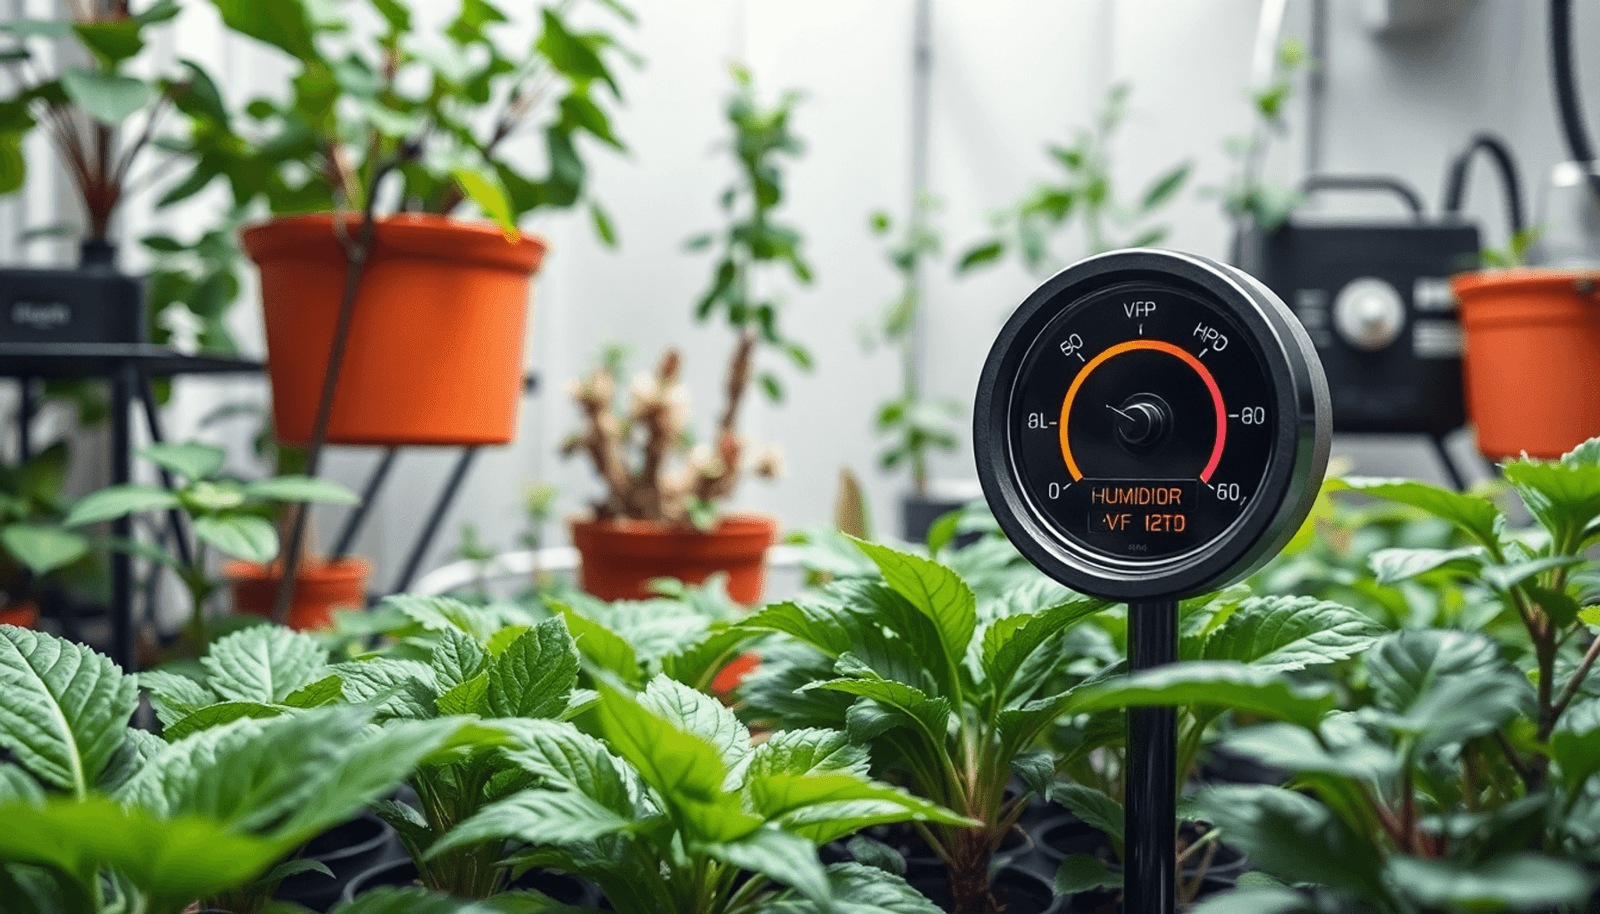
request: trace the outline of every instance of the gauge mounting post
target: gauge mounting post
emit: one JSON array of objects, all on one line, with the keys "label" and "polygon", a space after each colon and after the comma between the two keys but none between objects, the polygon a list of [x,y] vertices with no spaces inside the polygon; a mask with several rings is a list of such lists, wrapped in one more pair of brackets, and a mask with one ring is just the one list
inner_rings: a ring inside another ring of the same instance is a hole
[{"label": "gauge mounting post", "polygon": [[[1282,301],[1247,273],[1196,255],[1145,249],[1110,252],[1079,262],[1046,281],[1019,306],[1002,328],[981,373],[974,411],[974,444],[979,475],[989,507],[1013,545],[1044,573],[1078,592],[1128,603],[1130,670],[1156,666],[1176,660],[1177,600],[1224,587],[1251,574],[1278,553],[1304,522],[1323,480],[1331,438],[1330,397],[1322,366],[1304,329]],[[1175,754],[1172,710],[1131,709],[1128,720],[1126,909],[1133,914],[1170,914],[1174,909]]]}]

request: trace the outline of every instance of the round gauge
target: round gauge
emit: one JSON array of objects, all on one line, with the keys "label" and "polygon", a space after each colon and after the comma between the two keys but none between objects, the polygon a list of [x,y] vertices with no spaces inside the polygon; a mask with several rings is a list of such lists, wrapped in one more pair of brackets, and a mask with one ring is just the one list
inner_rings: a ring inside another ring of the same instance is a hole
[{"label": "round gauge", "polygon": [[1301,524],[1321,484],[1330,440],[1329,397],[1320,364],[1300,323],[1269,290],[1239,270],[1192,255],[1139,249],[1100,255],[1065,270],[1036,290],[1009,319],[985,363],[974,413],[979,476],[991,507],[1013,544],[1040,569],[1076,590],[1113,599],[1174,598],[1224,586],[1249,574],[1276,553]]}]

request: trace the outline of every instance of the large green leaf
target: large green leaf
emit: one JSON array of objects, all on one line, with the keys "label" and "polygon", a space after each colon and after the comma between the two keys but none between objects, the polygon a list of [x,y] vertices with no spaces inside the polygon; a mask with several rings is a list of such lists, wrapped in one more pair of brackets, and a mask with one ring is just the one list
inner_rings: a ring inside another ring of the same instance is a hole
[{"label": "large green leaf", "polygon": [[509,240],[519,236],[510,201],[504,188],[495,172],[489,169],[474,170],[457,167],[452,173],[463,192],[470,197],[484,215],[498,226]]},{"label": "large green leaf", "polygon": [[1350,489],[1398,503],[1411,505],[1450,522],[1467,533],[1480,544],[1488,545],[1496,542],[1495,526],[1500,513],[1493,503],[1482,497],[1455,492],[1444,488],[1410,480],[1352,477],[1344,480],[1344,485]]},{"label": "large green leaf", "polygon": [[1476,864],[1398,856],[1390,859],[1387,869],[1391,882],[1426,909],[1480,911],[1498,910],[1547,911],[1569,905],[1581,905],[1591,892],[1594,880],[1577,863],[1525,852],[1502,856]]},{"label": "large green leaf", "polygon": [[928,821],[951,825],[974,825],[978,823],[908,793],[900,788],[867,780],[850,773],[802,774],[777,773],[752,776],[745,785],[753,810],[769,819],[779,819],[808,808],[859,801],[877,802],[899,807],[905,820]]},{"label": "large green leaf", "polygon": [[1168,665],[1077,690],[1065,710],[1080,713],[1136,706],[1222,706],[1286,720],[1314,730],[1322,717],[1336,706],[1336,697],[1326,689],[1296,688],[1280,675],[1235,661],[1196,661]]},{"label": "large green leaf", "polygon": [[117,127],[128,117],[146,106],[156,98],[157,93],[151,86],[134,77],[88,69],[68,68],[62,72],[60,78],[62,87],[73,103],[97,120],[110,127]]},{"label": "large green leaf", "polygon": [[437,684],[440,689],[448,690],[486,673],[490,662],[489,655],[477,641],[460,629],[448,628],[441,632],[428,662],[435,672]]},{"label": "large green leaf", "polygon": [[1262,872],[1289,883],[1308,882],[1351,891],[1366,899],[1386,898],[1381,876],[1383,862],[1376,847],[1310,797],[1276,787],[1231,785],[1207,789],[1197,799],[1206,820],[1219,827],[1232,845],[1243,851]]},{"label": "large green leaf", "polygon": [[1107,888],[1121,888],[1123,884],[1122,873],[1112,873],[1103,861],[1096,857],[1085,854],[1075,854],[1064,857],[1053,879],[1054,889],[1057,894],[1069,895]]},{"label": "large green leaf", "polygon": [[549,606],[564,618],[580,653],[595,667],[613,674],[626,684],[636,688],[643,684],[639,661],[633,647],[625,639],[599,623],[577,613],[568,606],[555,601],[549,601]]},{"label": "large green leaf", "polygon": [[1560,768],[1562,778],[1571,794],[1577,795],[1589,778],[1600,771],[1600,699],[1591,699],[1568,708],[1562,716],[1550,739],[1551,754]]},{"label": "large green leaf", "polygon": [[270,719],[291,711],[287,706],[250,701],[223,701],[199,709],[175,721],[163,729],[163,738],[174,742],[199,732],[243,719]]},{"label": "large green leaf", "polygon": [[850,773],[862,776],[868,775],[870,760],[867,747],[851,744],[845,733],[837,730],[813,728],[776,731],[751,752],[745,775],[748,781],[770,774],[793,774]]},{"label": "large green leaf", "polygon": [[327,675],[327,651],[311,636],[276,626],[253,626],[227,636],[215,642],[200,662],[206,671],[209,688],[225,699],[270,703],[282,702],[292,693]]},{"label": "large green leaf", "polygon": [[1332,716],[1324,721],[1320,734],[1297,726],[1281,723],[1266,724],[1245,728],[1228,734],[1224,742],[1231,749],[1252,756],[1264,764],[1303,774],[1324,774],[1356,780],[1382,783],[1399,772],[1400,760],[1392,750],[1366,736],[1360,726],[1346,716]]},{"label": "large green leaf", "polygon": [[576,686],[578,667],[578,651],[561,617],[556,617],[539,623],[520,636],[491,662],[485,704],[491,715],[501,717],[557,718],[565,711],[569,695]]},{"label": "large green leaf", "polygon": [[1529,691],[1526,683],[1500,655],[1496,643],[1481,634],[1440,630],[1421,630],[1395,633],[1379,640],[1364,658],[1378,708],[1391,713],[1388,722],[1393,727],[1420,736],[1429,746],[1458,741],[1493,730],[1501,721],[1516,712]]},{"label": "large green leaf", "polygon": [[309,62],[317,59],[311,16],[302,0],[276,0],[272,3],[265,4],[250,0],[211,0],[228,28],[277,48],[298,59]]},{"label": "large green leaf", "polygon": [[1568,463],[1523,459],[1509,462],[1503,468],[1504,477],[1516,490],[1532,515],[1557,538],[1560,548],[1577,548],[1583,531],[1600,515],[1600,466],[1583,461]]},{"label": "large green leaf", "polygon": [[629,817],[637,813],[642,787],[635,772],[612,754],[604,743],[566,722],[530,719],[500,722],[515,735],[516,746],[503,751],[509,759],[554,787],[575,791],[584,795],[620,816]]},{"label": "large green leaf", "polygon": [[385,598],[380,605],[381,609],[397,611],[429,631],[442,631],[454,628],[469,634],[481,644],[488,644],[499,628],[482,608],[472,606],[452,598],[440,596],[423,596],[408,594],[396,594]]},{"label": "large green leaf", "polygon": [[110,866],[141,889],[179,909],[191,899],[246,884],[290,848],[285,844],[239,834],[210,819],[188,816],[164,819],[138,808],[125,808],[108,798],[94,797],[78,802],[58,798],[40,806],[14,804],[0,809],[0,859],[59,868],[86,884],[93,880],[98,866]]},{"label": "large green leaf", "polygon": [[86,496],[75,504],[64,522],[65,526],[72,527],[119,518],[132,513],[176,507],[179,501],[175,494],[164,489],[138,484],[128,484],[99,490]]},{"label": "large green leaf", "polygon": [[873,700],[901,712],[917,725],[934,744],[943,743],[952,711],[948,699],[932,698],[913,686],[881,679],[853,678],[852,677],[809,683],[804,689],[822,689],[842,692]]},{"label": "large green leaf", "polygon": [[784,885],[791,887],[813,901],[824,902],[830,893],[827,877],[811,843],[805,839],[772,826],[763,826],[731,840],[703,844],[701,849],[710,856],[744,870],[760,873]]},{"label": "large green leaf", "polygon": [[334,481],[301,475],[282,475],[245,483],[244,492],[247,498],[254,501],[267,501],[289,503],[318,503],[344,505],[356,504],[359,500],[358,496],[348,488]]},{"label": "large green leaf", "polygon": [[190,677],[164,670],[155,670],[137,673],[137,685],[147,693],[158,720],[165,726],[169,726],[197,710],[218,701],[217,695]]},{"label": "large green leaf", "polygon": [[336,664],[328,669],[340,677],[346,701],[372,706],[381,717],[428,719],[438,714],[435,674],[429,666],[414,660],[378,658],[371,660]]},{"label": "large green leaf", "polygon": [[452,849],[493,839],[525,841],[536,845],[587,842],[636,828],[640,823],[617,813],[580,792],[537,789],[524,791],[504,800],[489,805],[445,834],[428,849],[428,857],[432,858]]},{"label": "large green leaf", "polygon": [[864,625],[858,616],[846,608],[817,601],[808,600],[804,602],[785,602],[769,604],[753,615],[737,624],[737,628],[754,631],[772,631],[789,635],[835,658],[853,648]]},{"label": "large green leaf", "polygon": [[1365,614],[1349,607],[1311,597],[1273,596],[1246,600],[1206,639],[1201,659],[1239,661],[1263,669],[1281,671],[1302,669],[1306,666],[1344,659],[1370,646],[1385,631]]},{"label": "large green leaf", "polygon": [[278,556],[279,542],[276,529],[270,521],[251,514],[228,513],[217,515],[196,517],[192,523],[196,537],[227,555],[251,562],[268,563]]},{"label": "large green leaf", "polygon": [[1037,613],[1015,615],[999,619],[987,629],[982,640],[982,666],[993,690],[1003,698],[1009,693],[1012,681],[1030,657],[1042,646],[1059,638],[1062,632],[1101,609],[1104,604],[1100,601],[1081,599],[1049,608]]},{"label": "large green leaf", "polygon": [[835,863],[825,869],[830,897],[826,906],[798,896],[793,890],[776,895],[763,910],[769,914],[942,914],[941,910],[926,897],[898,876],[878,868],[855,863]]},{"label": "large green leaf", "polygon": [[663,676],[656,676],[636,699],[642,708],[676,728],[700,738],[715,748],[729,771],[740,771],[751,751],[750,732],[729,708],[710,696]]},{"label": "large green leaf", "polygon": [[90,50],[106,69],[114,69],[122,62],[138,54],[144,45],[140,32],[140,23],[130,18],[96,22],[76,23],[74,30],[83,44]]},{"label": "large green leaf", "polygon": [[1101,791],[1086,785],[1058,781],[1051,790],[1050,798],[1061,804],[1083,821],[1106,834],[1119,844],[1123,841],[1125,824],[1124,810],[1121,804]]},{"label": "large green leaf", "polygon": [[189,482],[210,478],[221,470],[226,458],[226,450],[218,446],[197,442],[151,444],[141,450],[140,455],[155,464],[176,474]]},{"label": "large green leaf", "polygon": [[81,797],[98,781],[105,766],[120,747],[138,699],[136,683],[108,658],[85,647],[56,637],[19,628],[0,625],[0,743],[24,767],[42,781]]},{"label": "large green leaf", "polygon": [[976,626],[976,599],[969,587],[954,571],[930,560],[861,540],[855,540],[856,544],[876,563],[890,586],[935,623],[951,666],[959,665],[965,657]]},{"label": "large green leaf", "polygon": [[36,576],[41,576],[72,563],[88,553],[89,544],[83,537],[60,528],[33,524],[11,524],[0,529],[0,543],[8,553]]},{"label": "large green leaf", "polygon": [[1369,558],[1369,564],[1379,584],[1390,585],[1441,569],[1465,576],[1475,575],[1483,566],[1487,556],[1483,546],[1467,546],[1454,549],[1420,548],[1392,548],[1376,550]]}]

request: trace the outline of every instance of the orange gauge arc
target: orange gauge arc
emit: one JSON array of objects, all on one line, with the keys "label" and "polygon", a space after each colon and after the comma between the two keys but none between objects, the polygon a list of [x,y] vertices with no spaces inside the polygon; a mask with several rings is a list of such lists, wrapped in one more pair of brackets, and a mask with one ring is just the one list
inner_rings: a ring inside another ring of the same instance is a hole
[{"label": "orange gauge arc", "polygon": [[1220,390],[1213,376],[1195,355],[1175,345],[1163,341],[1139,339],[1118,344],[1106,349],[1089,361],[1077,375],[1070,386],[1062,405],[1059,424],[1060,448],[1074,482],[1083,478],[1071,451],[1068,418],[1075,398],[1084,381],[1103,363],[1119,355],[1136,350],[1150,350],[1164,353],[1177,357],[1194,369],[1207,386],[1215,408],[1217,429],[1215,443],[1208,462],[1198,477],[1207,484],[1219,464],[1224,448],[1226,429],[1226,411]]}]

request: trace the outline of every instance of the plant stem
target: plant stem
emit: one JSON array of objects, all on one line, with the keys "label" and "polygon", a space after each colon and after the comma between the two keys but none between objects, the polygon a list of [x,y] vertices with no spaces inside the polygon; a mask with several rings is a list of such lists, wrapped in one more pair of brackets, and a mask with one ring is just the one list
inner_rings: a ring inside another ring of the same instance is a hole
[{"label": "plant stem", "polygon": [[1552,708],[1547,721],[1541,724],[1539,738],[1540,742],[1547,741],[1560,717],[1576,696],[1587,676],[1600,654],[1600,637],[1596,637],[1591,642],[1583,657]]}]

